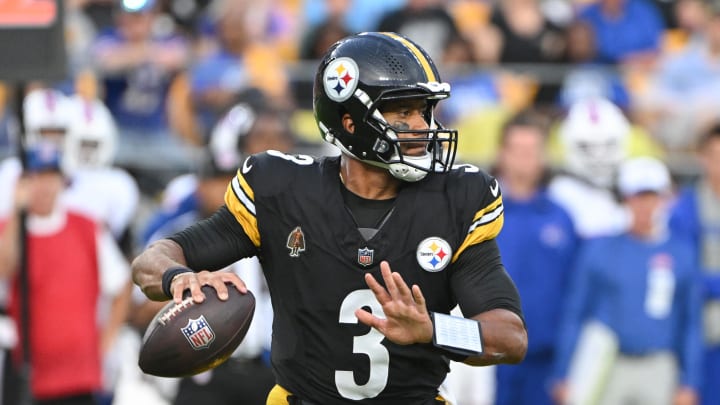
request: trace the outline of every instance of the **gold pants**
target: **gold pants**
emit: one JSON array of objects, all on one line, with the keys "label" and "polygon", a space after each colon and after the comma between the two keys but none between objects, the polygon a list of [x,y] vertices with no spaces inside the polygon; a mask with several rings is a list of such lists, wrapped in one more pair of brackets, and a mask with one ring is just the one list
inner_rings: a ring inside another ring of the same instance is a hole
[{"label": "gold pants", "polygon": [[[269,394],[267,398],[266,405],[289,405],[288,397],[293,395],[291,393],[279,385],[276,384],[273,388]],[[438,395],[436,398],[436,400],[447,405],[451,405],[446,402],[442,396]]]}]

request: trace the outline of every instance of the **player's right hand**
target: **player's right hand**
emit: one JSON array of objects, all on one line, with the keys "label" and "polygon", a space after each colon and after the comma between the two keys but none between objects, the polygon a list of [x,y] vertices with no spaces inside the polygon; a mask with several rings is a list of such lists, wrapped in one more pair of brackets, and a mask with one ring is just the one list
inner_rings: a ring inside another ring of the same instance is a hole
[{"label": "player's right hand", "polygon": [[170,289],[175,303],[180,303],[183,299],[184,291],[189,290],[192,297],[196,303],[200,303],[204,301],[206,295],[202,292],[201,287],[207,285],[213,287],[217,292],[219,299],[225,301],[228,297],[228,292],[226,283],[231,283],[243,294],[247,293],[247,288],[245,284],[239,276],[233,272],[227,271],[218,271],[214,272],[206,271],[196,272],[191,272],[181,273],[174,277],[170,285]]},{"label": "player's right hand", "polygon": [[566,381],[558,381],[552,386],[552,390],[551,395],[553,400],[555,404],[560,405],[565,405],[569,399],[569,389],[568,385]]}]

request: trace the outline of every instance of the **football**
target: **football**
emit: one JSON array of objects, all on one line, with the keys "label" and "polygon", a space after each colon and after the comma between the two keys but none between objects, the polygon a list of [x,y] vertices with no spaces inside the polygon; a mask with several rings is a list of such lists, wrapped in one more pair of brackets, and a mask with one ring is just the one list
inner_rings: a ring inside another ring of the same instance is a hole
[{"label": "football", "polygon": [[250,291],[242,295],[234,286],[228,284],[229,298],[225,301],[220,300],[215,289],[209,286],[203,286],[202,290],[206,297],[200,304],[194,302],[187,291],[186,296],[179,305],[171,301],[158,312],[149,325],[144,335],[139,356],[139,366],[144,373],[164,377],[180,377],[192,375],[214,368],[228,359],[244,338],[252,321],[255,307],[255,299]]}]

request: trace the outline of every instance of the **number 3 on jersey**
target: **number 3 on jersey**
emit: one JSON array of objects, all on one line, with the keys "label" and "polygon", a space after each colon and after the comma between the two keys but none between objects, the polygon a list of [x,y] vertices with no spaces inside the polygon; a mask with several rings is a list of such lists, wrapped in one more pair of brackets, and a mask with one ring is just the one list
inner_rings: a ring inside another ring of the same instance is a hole
[{"label": "number 3 on jersey", "polygon": [[[341,370],[335,370],[335,381],[338,391],[342,397],[354,400],[358,400],[375,397],[384,389],[387,383],[389,368],[389,352],[381,343],[384,338],[383,334],[371,327],[368,334],[353,337],[353,353],[360,353],[368,356],[370,363],[368,382],[362,385],[356,384],[353,371]],[[357,324],[358,320],[354,313],[357,308],[369,307],[372,314],[378,317],[385,317],[382,307],[377,301],[371,290],[355,290],[347,295],[340,306],[339,323]]]}]

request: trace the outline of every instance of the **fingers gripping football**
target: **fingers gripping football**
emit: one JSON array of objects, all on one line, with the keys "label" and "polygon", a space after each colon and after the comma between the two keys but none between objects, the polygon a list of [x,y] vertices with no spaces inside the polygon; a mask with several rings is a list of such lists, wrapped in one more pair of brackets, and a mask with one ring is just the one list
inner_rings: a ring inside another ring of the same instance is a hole
[{"label": "fingers gripping football", "polygon": [[182,273],[173,278],[170,287],[173,297],[174,303],[180,303],[183,299],[183,295],[186,290],[189,290],[192,297],[196,303],[202,303],[205,299],[205,295],[202,291],[202,287],[207,285],[213,287],[217,292],[218,298],[224,302],[228,297],[227,282],[233,285],[243,294],[247,292],[247,288],[244,282],[235,273],[226,271],[217,271],[215,272],[203,271],[195,273],[193,272]]},{"label": "fingers gripping football", "polygon": [[370,274],[365,274],[365,281],[382,307],[385,315],[385,319],[376,316],[362,309],[356,310],[355,314],[359,321],[376,329],[382,333],[391,341],[398,344],[427,343],[432,342],[433,327],[426,306],[424,297],[419,287],[414,284],[411,289],[405,282],[400,274],[396,272],[392,272],[388,263],[384,260],[380,266],[383,279],[385,283],[385,288]]}]

